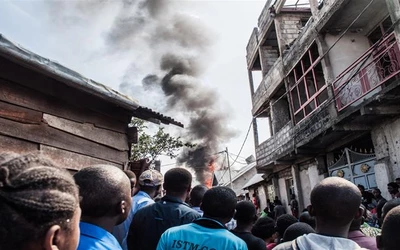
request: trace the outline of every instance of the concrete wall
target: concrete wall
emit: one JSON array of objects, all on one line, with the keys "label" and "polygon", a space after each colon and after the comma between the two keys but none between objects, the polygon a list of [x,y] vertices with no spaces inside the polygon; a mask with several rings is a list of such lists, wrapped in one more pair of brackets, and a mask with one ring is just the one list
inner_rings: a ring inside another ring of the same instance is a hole
[{"label": "concrete wall", "polygon": [[375,166],[375,171],[376,179],[378,186],[386,198],[389,194],[385,194],[387,188],[386,185],[387,183],[395,180],[395,178],[400,177],[400,118],[396,119],[382,124],[372,129],[371,133],[371,137],[373,142],[377,159],[377,163]]},{"label": "concrete wall", "polygon": [[287,213],[290,213],[290,209],[289,205],[288,196],[286,185],[286,179],[284,178],[279,178],[278,182],[279,184],[279,197],[282,203],[285,208]]},{"label": "concrete wall", "polygon": [[[243,190],[240,189],[253,177],[253,176],[257,174],[257,171],[255,165],[254,167],[243,174],[238,178],[232,181],[232,186],[234,191],[238,194],[240,194]],[[225,174],[228,175],[228,174],[229,173]],[[230,187],[229,184],[228,187]]]},{"label": "concrete wall", "polygon": [[301,191],[303,196],[303,200],[304,208],[311,204],[310,201],[310,195],[312,190],[320,181],[324,179],[324,175],[319,175],[317,165],[315,164],[310,164],[307,169],[304,169],[299,172],[300,179],[301,185]]},{"label": "concrete wall", "polygon": [[275,26],[277,33],[279,47],[281,54],[291,45],[294,40],[298,37],[302,30],[302,25],[301,18],[306,18],[310,15],[306,13],[292,13],[290,14],[282,13],[275,18]]},{"label": "concrete wall", "polygon": [[[334,47],[330,50],[329,55],[331,66],[332,71],[335,78],[347,68],[364,53],[370,48],[370,44],[368,38],[360,34],[352,33],[348,32],[338,41]],[[328,47],[331,47],[335,42],[338,39],[339,35],[335,35],[327,34],[325,37],[325,41]]]}]

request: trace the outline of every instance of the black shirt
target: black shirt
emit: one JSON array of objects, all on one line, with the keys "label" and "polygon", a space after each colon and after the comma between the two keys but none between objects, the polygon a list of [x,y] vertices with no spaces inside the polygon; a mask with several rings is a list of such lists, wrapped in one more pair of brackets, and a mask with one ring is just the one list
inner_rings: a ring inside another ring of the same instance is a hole
[{"label": "black shirt", "polygon": [[260,238],[256,237],[249,232],[237,232],[233,230],[231,230],[232,233],[246,242],[248,249],[249,250],[266,250],[266,245],[265,241]]},{"label": "black shirt", "polygon": [[133,218],[128,234],[127,240],[128,250],[155,250],[162,234],[168,229],[172,227],[190,223],[201,216],[199,213],[192,209],[185,203],[175,197],[165,196],[160,201],[145,207],[137,211]]}]

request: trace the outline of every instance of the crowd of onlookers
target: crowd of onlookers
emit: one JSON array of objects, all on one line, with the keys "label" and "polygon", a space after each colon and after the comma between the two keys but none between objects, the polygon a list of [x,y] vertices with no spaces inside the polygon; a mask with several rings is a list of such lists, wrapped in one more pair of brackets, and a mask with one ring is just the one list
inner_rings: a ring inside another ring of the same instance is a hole
[{"label": "crowd of onlookers", "polygon": [[[138,178],[132,171],[123,171],[117,167],[106,165],[97,165],[83,168],[72,176],[68,171],[37,155],[19,155],[11,153],[2,153],[0,157],[0,249],[15,250],[23,249],[30,250],[43,249],[47,250],[104,249],[155,250],[173,249],[194,250],[247,249],[251,250],[268,249],[282,250],[297,249],[301,250],[314,249],[400,249],[400,199],[398,199],[398,184],[391,182],[388,186],[394,199],[385,201],[377,188],[372,193],[342,178],[330,177],[323,180],[313,188],[310,197],[311,204],[300,214],[295,196],[290,200],[291,214],[287,214],[277,196],[273,202],[268,201],[268,205],[259,216],[254,201],[238,201],[235,192],[227,187],[216,187],[209,189],[201,185],[191,188],[192,174],[183,168],[173,168],[164,174],[152,169],[144,171]],[[381,230],[369,225],[380,225]]]}]

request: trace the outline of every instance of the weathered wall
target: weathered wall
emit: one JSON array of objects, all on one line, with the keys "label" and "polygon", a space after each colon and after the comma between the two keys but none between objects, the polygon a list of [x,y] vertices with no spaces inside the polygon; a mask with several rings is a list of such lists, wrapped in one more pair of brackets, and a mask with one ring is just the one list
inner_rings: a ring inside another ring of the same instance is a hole
[{"label": "weathered wall", "polygon": [[347,32],[333,47],[332,46],[336,41],[339,37],[339,35],[326,34],[325,41],[328,46],[332,48],[329,53],[329,57],[333,74],[335,78],[347,68],[363,54],[370,48],[370,44],[368,38],[360,34]]},{"label": "weathered wall", "polygon": [[281,155],[287,153],[293,149],[293,140],[292,136],[293,134],[292,127],[291,123],[287,123],[285,126],[274,135],[266,141],[260,144],[256,149],[256,157],[258,166],[262,166],[267,164],[274,160]]},{"label": "weathered wall", "polygon": [[232,180],[232,185],[233,189],[238,196],[241,192],[243,192],[242,188],[253,176],[257,174],[257,171],[255,165],[251,169],[246,172],[242,174],[240,172],[237,174],[241,175],[237,178],[234,178],[233,182]]},{"label": "weathered wall", "polygon": [[310,15],[306,13],[282,13],[277,15],[275,19],[275,26],[277,33],[279,48],[281,53],[283,53],[299,35],[302,30],[302,23],[301,18],[306,18]]},{"label": "weathered wall", "polygon": [[[38,82],[51,84],[50,80],[40,75],[31,73],[15,66],[11,67],[5,60],[0,60],[0,67],[7,68],[7,71],[0,71],[0,89],[0,143],[2,150],[19,153],[36,152],[48,157],[64,168],[78,170],[86,166],[94,164],[112,164],[122,168],[128,160],[129,145],[126,133],[127,125],[112,119],[108,116],[91,110],[81,106],[68,103],[55,96],[48,95],[24,86],[29,85],[34,86]],[[57,91],[58,83],[53,81],[51,89],[46,91]]]},{"label": "weathered wall", "polygon": [[[394,181],[396,177],[400,177],[400,118],[384,123],[372,129],[371,133],[371,137],[374,145],[376,155],[378,162],[382,163],[387,165],[390,178],[390,181]],[[378,182],[378,175],[377,180]]]},{"label": "weathered wall", "polygon": [[285,178],[279,178],[278,182],[279,184],[279,191],[280,199],[282,203],[285,208],[287,213],[290,213],[290,209],[289,205],[288,196],[286,185]]},{"label": "weathered wall", "polygon": [[271,104],[272,102],[271,109],[271,114],[272,130],[272,134],[276,134],[277,133],[290,121],[289,104],[286,98],[282,98],[280,99],[271,99]]},{"label": "weathered wall", "polygon": [[324,175],[319,175],[318,170],[318,168],[316,164],[309,164],[308,166],[301,168],[303,169],[299,172],[300,176],[301,186],[302,190],[301,191],[303,195],[303,200],[304,208],[311,204],[310,199],[310,195],[312,190],[320,181],[324,179]]}]

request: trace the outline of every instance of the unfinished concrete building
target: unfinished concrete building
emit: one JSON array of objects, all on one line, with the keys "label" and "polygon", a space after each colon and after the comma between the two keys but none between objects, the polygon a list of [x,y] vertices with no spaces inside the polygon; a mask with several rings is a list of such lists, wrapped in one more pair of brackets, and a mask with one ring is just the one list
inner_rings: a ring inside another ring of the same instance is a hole
[{"label": "unfinished concrete building", "polygon": [[[390,198],[385,184],[400,176],[400,56],[399,48],[400,30],[400,0],[324,0],[294,1],[276,0],[267,2],[258,20],[258,27],[254,28],[247,46],[247,62],[253,107],[252,112],[257,164],[257,170],[267,182],[270,199],[277,194],[287,206],[291,193],[297,194],[301,210],[310,203],[309,196],[312,189],[319,181],[328,176],[339,176],[370,189],[378,186],[386,198]],[[271,135],[266,141],[259,141],[258,134],[261,130],[269,130]],[[257,120],[267,117],[269,121],[269,127],[257,126]],[[262,73],[261,83],[253,81],[253,74]]]}]

